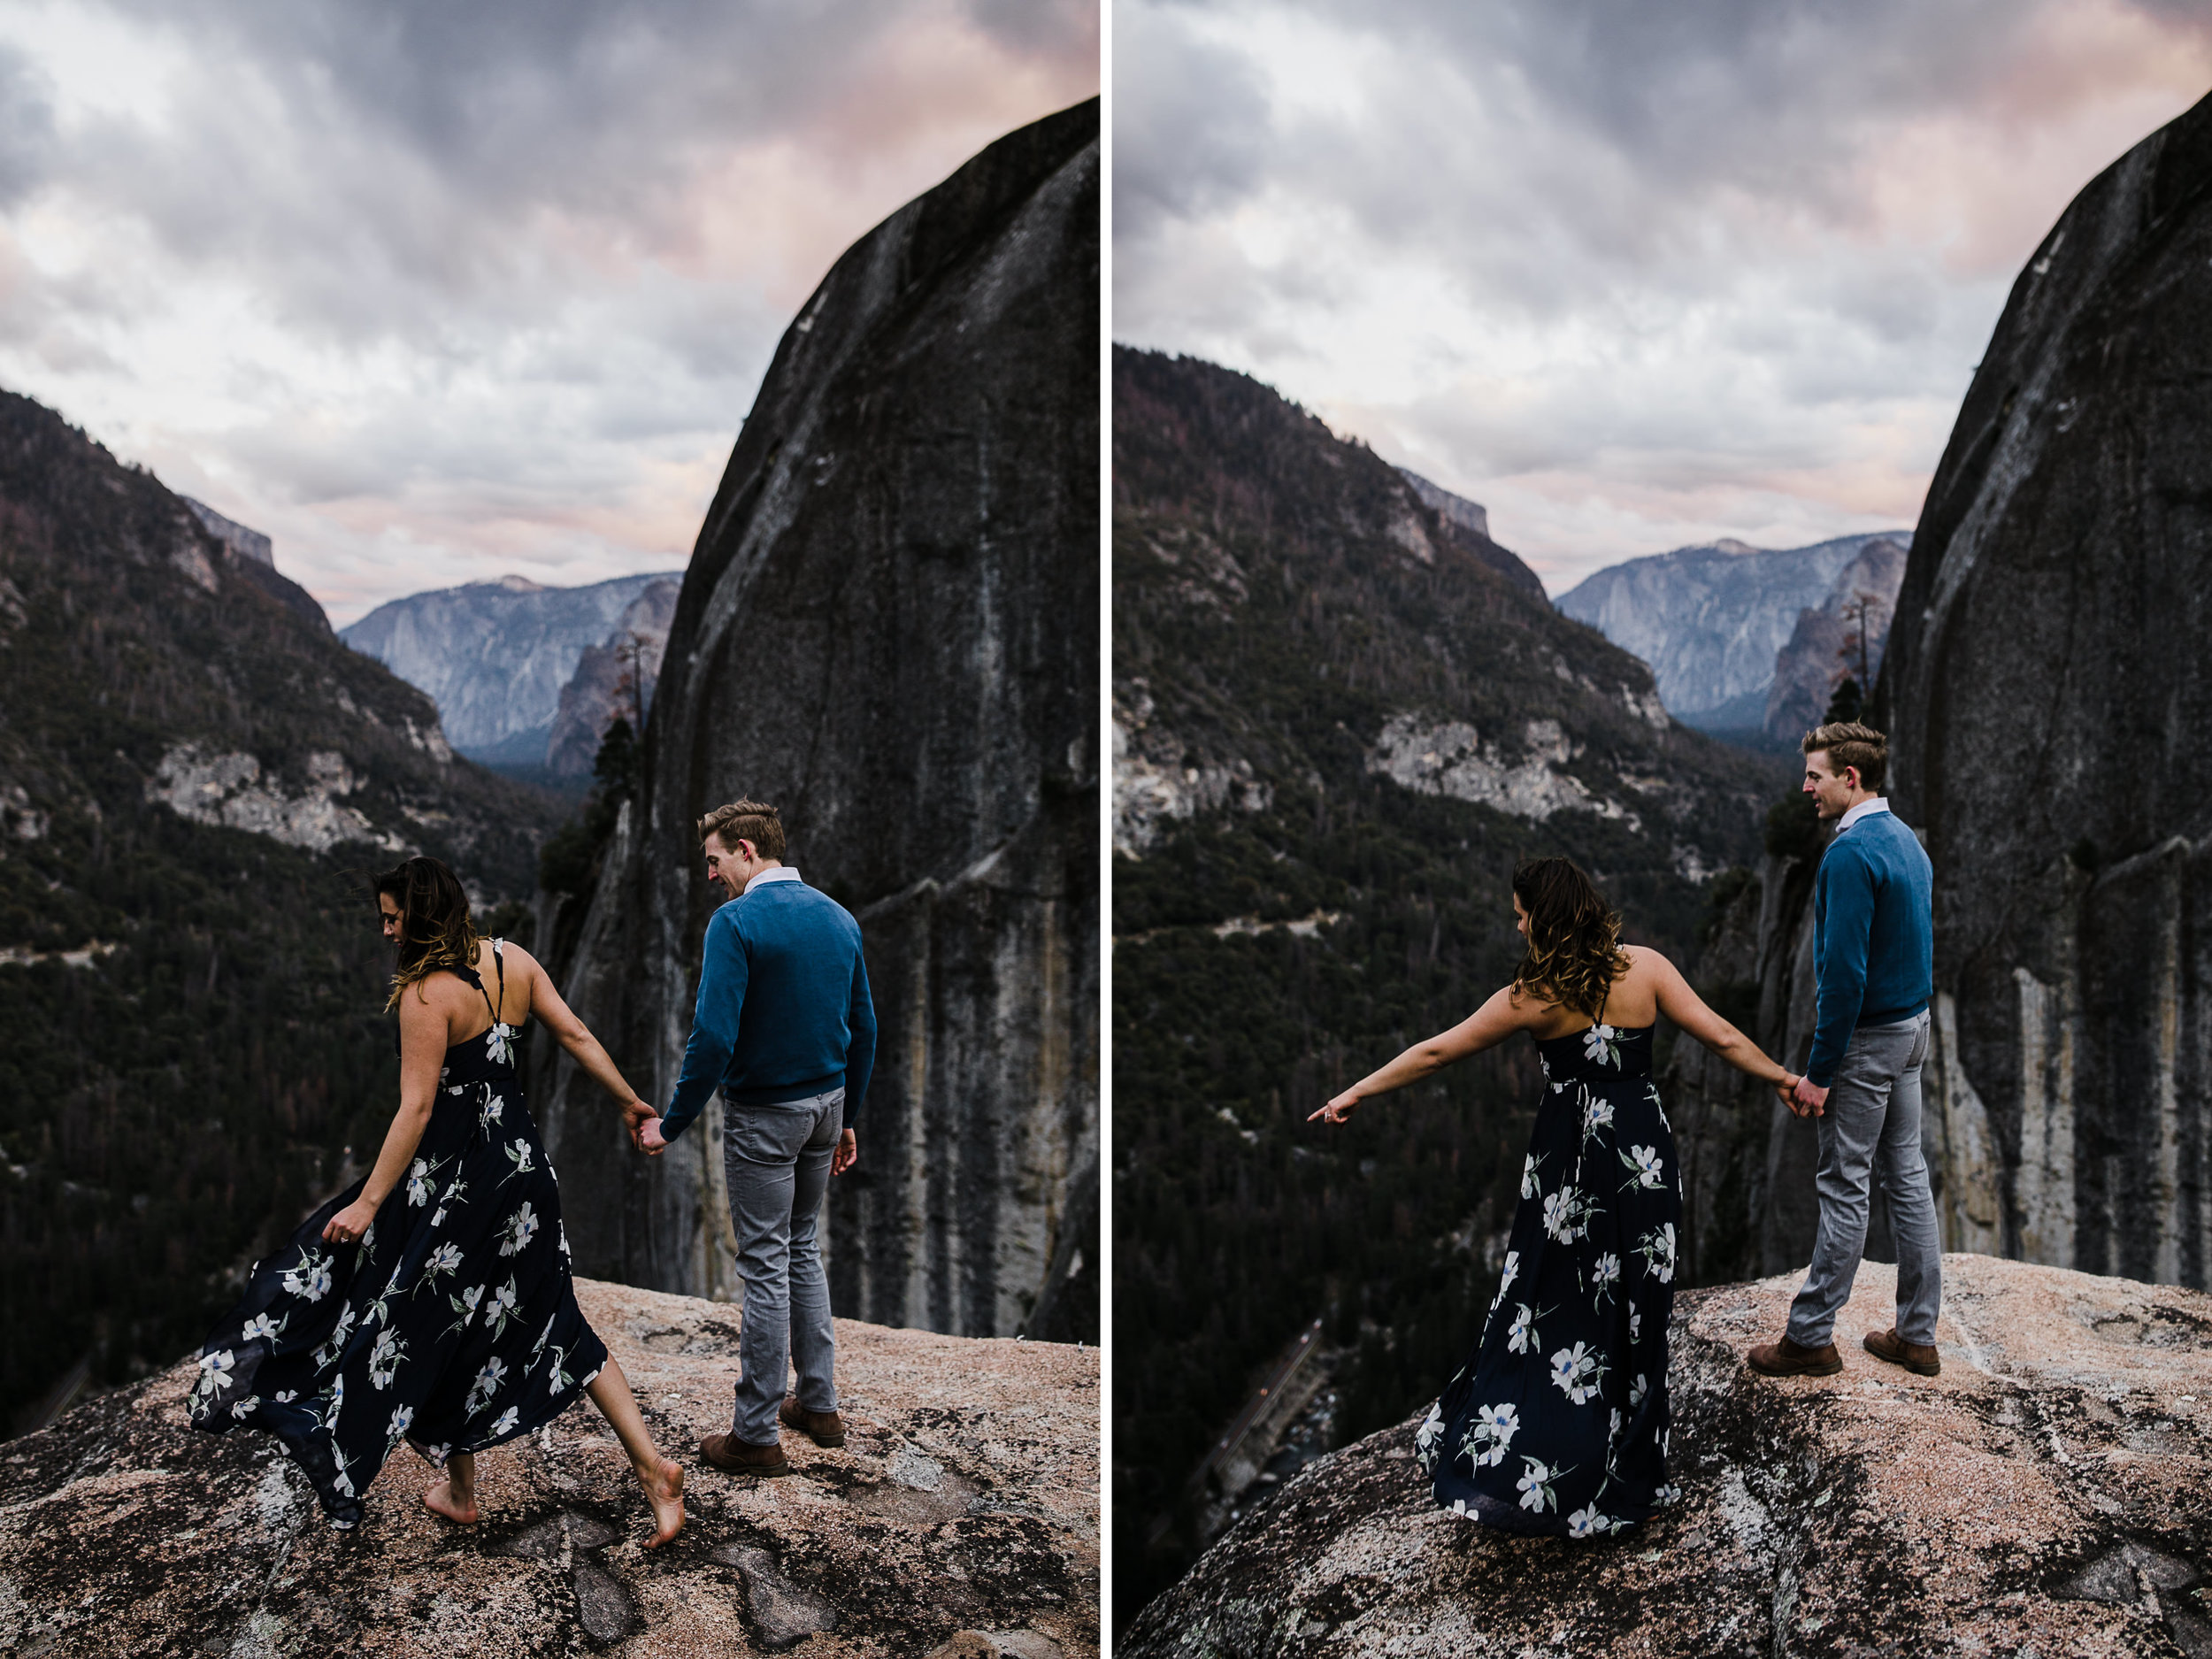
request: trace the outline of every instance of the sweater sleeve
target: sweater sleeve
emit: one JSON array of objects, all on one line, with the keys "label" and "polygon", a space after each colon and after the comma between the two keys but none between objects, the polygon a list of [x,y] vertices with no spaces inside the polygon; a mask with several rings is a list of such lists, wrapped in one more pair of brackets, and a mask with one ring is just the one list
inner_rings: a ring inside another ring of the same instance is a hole
[{"label": "sweater sleeve", "polygon": [[1817,1087],[1831,1087],[1864,1003],[1875,901],[1874,870],[1854,850],[1832,846],[1817,876],[1824,912],[1816,970],[1816,1029],[1805,1074]]},{"label": "sweater sleeve", "polygon": [[863,954],[856,952],[848,1019],[850,1039],[846,1064],[846,1094],[843,1116],[844,1126],[852,1127],[864,1104],[871,1080],[878,1030]]},{"label": "sweater sleeve", "polygon": [[734,917],[718,910],[707,927],[701,979],[692,1028],[680,1079],[659,1130],[664,1141],[673,1141],[695,1119],[725,1077],[734,1051],[749,975],[749,961]]}]

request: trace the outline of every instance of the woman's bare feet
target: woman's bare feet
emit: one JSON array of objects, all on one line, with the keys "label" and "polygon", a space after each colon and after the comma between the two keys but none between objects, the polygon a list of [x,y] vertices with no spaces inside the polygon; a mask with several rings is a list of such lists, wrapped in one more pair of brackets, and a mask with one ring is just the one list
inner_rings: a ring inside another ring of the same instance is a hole
[{"label": "woman's bare feet", "polygon": [[422,1500],[426,1508],[447,1519],[460,1524],[473,1524],[479,1520],[479,1511],[472,1491],[464,1497],[456,1494],[450,1476],[425,1489]]},{"label": "woman's bare feet", "polygon": [[681,1466],[672,1460],[662,1459],[649,1471],[642,1467],[635,1470],[652,1510],[656,1530],[644,1547],[650,1548],[664,1545],[679,1534],[687,1519],[682,1500],[683,1473]]}]

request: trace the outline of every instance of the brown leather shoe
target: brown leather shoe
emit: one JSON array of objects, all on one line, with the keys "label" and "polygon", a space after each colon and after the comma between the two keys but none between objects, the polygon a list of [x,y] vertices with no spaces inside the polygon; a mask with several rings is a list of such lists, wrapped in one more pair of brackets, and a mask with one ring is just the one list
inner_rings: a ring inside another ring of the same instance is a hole
[{"label": "brown leather shoe", "polygon": [[826,1413],[809,1411],[801,1407],[795,1394],[787,1394],[780,1409],[780,1419],[785,1425],[808,1435],[818,1447],[831,1448],[842,1447],[847,1438],[841,1414],[833,1411]]},{"label": "brown leather shoe", "polygon": [[1843,1369],[1841,1356],[1832,1341],[1818,1348],[1809,1348],[1797,1344],[1785,1334],[1778,1343],[1753,1347],[1747,1353],[1747,1362],[1754,1371],[1770,1377],[1823,1376],[1836,1374]]},{"label": "brown leather shoe", "polygon": [[1940,1373],[1940,1362],[1937,1348],[1932,1345],[1904,1343],[1893,1326],[1888,1332],[1870,1332],[1863,1338],[1865,1350],[1878,1358],[1921,1375],[1932,1377]]},{"label": "brown leather shoe", "polygon": [[712,1466],[728,1472],[749,1473],[764,1479],[789,1475],[792,1468],[779,1444],[758,1446],[739,1440],[726,1432],[706,1435],[700,1443],[701,1455]]}]

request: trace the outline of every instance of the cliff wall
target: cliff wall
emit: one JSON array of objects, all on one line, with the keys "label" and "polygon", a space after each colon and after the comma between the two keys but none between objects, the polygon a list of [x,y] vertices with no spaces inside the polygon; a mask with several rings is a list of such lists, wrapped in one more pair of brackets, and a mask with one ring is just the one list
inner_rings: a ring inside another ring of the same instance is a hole
[{"label": "cliff wall", "polygon": [[2212,803],[2203,740],[2212,716],[2212,98],[2130,150],[2077,196],[2017,279],[1933,480],[1905,578],[1874,715],[1893,734],[1896,808],[1924,833],[1936,869],[1937,1033],[1928,1122],[1952,1246],[2202,1286],[2212,1265]]},{"label": "cliff wall", "polygon": [[[710,511],[680,597],[646,733],[643,781],[619,823],[581,912],[541,919],[564,990],[642,1088],[664,1102],[680,1073],[704,925],[713,907],[692,827],[701,811],[743,795],[781,807],[795,868],[859,917],[882,1034],[855,1170],[833,1184],[825,1229],[833,1302],[842,1314],[962,1333],[1096,1336],[1097,1079],[1098,105],[1093,101],[1010,134],[875,229],[841,258],[783,339]],[[567,1185],[569,1235],[580,1269],[667,1290],[735,1294],[716,1104],[668,1154],[649,1164],[631,1154],[602,1095],[565,1060],[540,1056],[533,1095]]]}]

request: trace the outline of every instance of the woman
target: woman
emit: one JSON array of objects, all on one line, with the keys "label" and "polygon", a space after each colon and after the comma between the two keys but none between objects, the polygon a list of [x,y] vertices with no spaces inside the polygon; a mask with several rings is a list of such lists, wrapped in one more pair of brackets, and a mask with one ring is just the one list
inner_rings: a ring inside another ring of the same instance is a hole
[{"label": "woman", "polygon": [[1671,962],[1655,949],[1619,945],[1620,922],[1581,870],[1563,857],[1524,863],[1512,880],[1517,926],[1528,943],[1515,979],[1458,1027],[1414,1047],[1330,1101],[1312,1117],[1341,1124],[1363,1100],[1414,1082],[1522,1031],[1534,1038],[1546,1075],[1501,1281],[1476,1348],[1424,1422],[1416,1444],[1440,1506],[1506,1530],[1584,1538],[1624,1530],[1676,1498],[1667,1478],[1666,1340],[1682,1202],[1671,1133],[1650,1077],[1652,1029],[1660,1013],[1740,1070],[1786,1089],[1796,1080],[1698,999]]},{"label": "woman", "polygon": [[618,1435],[652,1509],[651,1548],[672,1540],[684,1523],[681,1468],[655,1448],[622,1372],[585,1321],[575,1300],[556,1181],[518,1084],[513,1048],[521,1025],[534,1015],[619,1103],[632,1131],[652,1116],[526,951],[476,935],[461,882],[441,861],[415,856],[376,880],[384,934],[399,946],[389,1008],[399,1010],[400,1106],[371,1173],[318,1210],[274,1256],[255,1267],[244,1297],[204,1347],[189,1409],[194,1426],[219,1433],[242,1423],[275,1433],[308,1475],[328,1518],[342,1530],[358,1524],[361,1494],[403,1438],[445,1474],[423,1494],[427,1508],[456,1523],[477,1520],[474,1454],[534,1430],[588,1391]]}]

